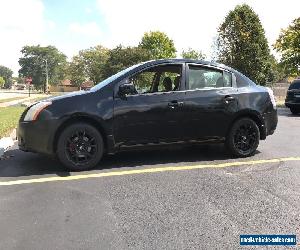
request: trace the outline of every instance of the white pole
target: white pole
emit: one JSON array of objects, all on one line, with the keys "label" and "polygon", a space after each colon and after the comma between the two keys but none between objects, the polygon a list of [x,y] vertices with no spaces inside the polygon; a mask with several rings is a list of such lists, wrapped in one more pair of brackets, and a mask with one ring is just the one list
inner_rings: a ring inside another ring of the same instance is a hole
[{"label": "white pole", "polygon": [[48,86],[49,82],[47,81],[49,81],[48,70],[48,66],[47,59],[45,59],[46,69],[46,81],[45,92],[48,93]]}]

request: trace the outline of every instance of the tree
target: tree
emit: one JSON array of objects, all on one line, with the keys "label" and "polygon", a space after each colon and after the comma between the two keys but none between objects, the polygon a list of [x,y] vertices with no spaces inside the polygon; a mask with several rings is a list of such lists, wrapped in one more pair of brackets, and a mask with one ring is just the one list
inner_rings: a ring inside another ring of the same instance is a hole
[{"label": "tree", "polygon": [[170,39],[165,33],[158,31],[149,31],[151,32],[146,32],[142,38],[141,43],[140,41],[139,47],[140,47],[146,50],[150,54],[150,58],[153,59],[172,58],[176,57],[176,48],[175,48],[173,40]]},{"label": "tree", "polygon": [[124,47],[120,45],[115,48],[109,51],[109,57],[106,63],[105,68],[105,75],[104,73],[105,78],[110,76],[126,68],[138,63],[149,60],[150,58],[148,51],[140,47]]},{"label": "tree", "polygon": [[80,56],[78,55],[77,55],[73,57],[71,62],[68,65],[67,74],[67,78],[69,78],[73,84],[79,87],[80,87],[83,82],[87,79],[87,75],[85,71],[85,66],[84,62]]},{"label": "tree", "polygon": [[88,79],[92,81],[96,84],[103,80],[105,72],[104,73],[105,66],[109,56],[109,49],[99,45],[98,46],[92,47],[88,49],[80,51],[78,55],[74,56],[69,66],[69,72],[71,81],[78,86],[80,86],[82,82]]},{"label": "tree", "polygon": [[5,87],[9,88],[11,84],[11,82],[13,71],[7,67],[3,66],[0,65],[0,77],[2,77],[5,83],[5,84],[4,88]]},{"label": "tree", "polygon": [[49,83],[54,85],[59,83],[60,80],[63,80],[66,72],[66,67],[67,63],[66,60],[66,56],[55,47],[51,46],[43,47],[39,45],[35,46],[25,46],[21,49],[22,56],[19,60],[20,68],[19,73],[21,77],[32,77],[33,83],[37,89],[42,89],[46,82],[46,73],[48,70]]},{"label": "tree", "polygon": [[5,83],[5,81],[3,77],[0,77],[0,88],[3,88]]},{"label": "tree", "polygon": [[204,60],[206,56],[201,52],[203,51],[197,51],[191,48],[186,49],[188,50],[183,50],[181,54],[182,58],[189,59],[193,59]]},{"label": "tree", "polygon": [[290,74],[295,76],[300,74],[300,17],[294,20],[293,20],[292,24],[289,25],[287,29],[283,29],[280,34],[274,45],[273,45],[276,50],[282,55],[281,62],[282,65],[285,69],[286,73]]},{"label": "tree", "polygon": [[272,58],[264,30],[257,14],[252,9],[249,5],[244,4],[242,5],[237,5],[234,10],[230,11],[226,17],[224,22],[219,26],[217,42],[217,57],[219,61],[238,70],[256,82],[264,86],[272,77],[270,78],[272,67]]}]

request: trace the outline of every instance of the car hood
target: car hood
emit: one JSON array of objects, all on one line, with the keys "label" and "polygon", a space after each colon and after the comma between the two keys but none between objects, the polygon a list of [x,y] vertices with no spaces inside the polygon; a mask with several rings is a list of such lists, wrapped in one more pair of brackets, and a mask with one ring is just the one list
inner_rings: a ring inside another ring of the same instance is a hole
[{"label": "car hood", "polygon": [[54,102],[56,101],[65,99],[70,98],[77,96],[80,96],[85,95],[89,93],[89,91],[74,91],[76,92],[72,92],[65,94],[63,94],[58,96],[50,97],[44,100],[46,101],[50,101]]}]

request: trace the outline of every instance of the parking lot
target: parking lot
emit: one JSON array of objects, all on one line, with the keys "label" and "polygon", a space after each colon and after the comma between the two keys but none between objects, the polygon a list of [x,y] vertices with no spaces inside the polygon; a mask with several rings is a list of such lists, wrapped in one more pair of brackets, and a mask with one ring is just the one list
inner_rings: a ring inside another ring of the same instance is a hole
[{"label": "parking lot", "polygon": [[236,159],[227,154],[222,145],[198,146],[160,150],[122,153],[112,156],[106,156],[101,165],[95,170],[84,172],[66,172],[57,160],[36,154],[20,152],[16,147],[6,153],[6,158],[0,162],[0,249],[185,249],[239,249],[239,234],[295,234],[300,237],[300,142],[299,138],[300,116],[291,115],[288,109],[279,109],[279,123],[275,134],[260,142],[260,146],[253,157]]}]

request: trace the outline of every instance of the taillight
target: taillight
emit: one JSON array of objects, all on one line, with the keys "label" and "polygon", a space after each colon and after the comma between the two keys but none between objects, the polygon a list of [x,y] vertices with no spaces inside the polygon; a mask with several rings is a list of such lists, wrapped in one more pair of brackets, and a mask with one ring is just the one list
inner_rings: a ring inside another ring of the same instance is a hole
[{"label": "taillight", "polygon": [[267,90],[272,103],[274,109],[276,109],[276,102],[274,94],[271,88],[267,87],[266,88]]}]

